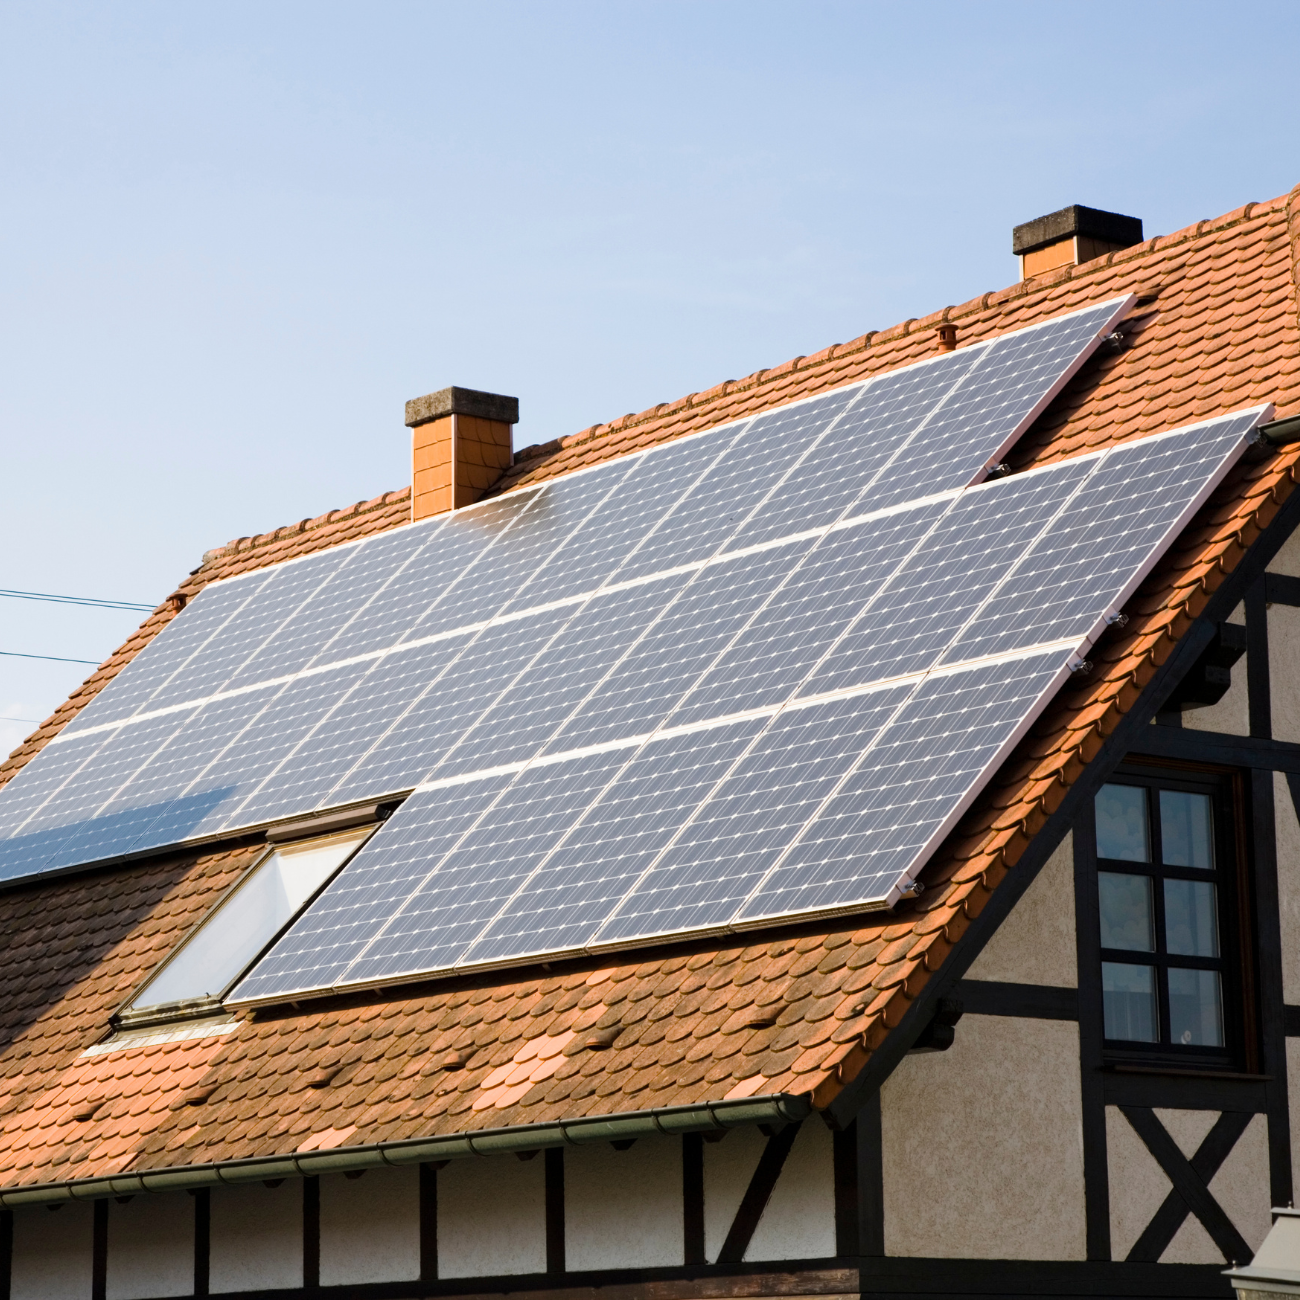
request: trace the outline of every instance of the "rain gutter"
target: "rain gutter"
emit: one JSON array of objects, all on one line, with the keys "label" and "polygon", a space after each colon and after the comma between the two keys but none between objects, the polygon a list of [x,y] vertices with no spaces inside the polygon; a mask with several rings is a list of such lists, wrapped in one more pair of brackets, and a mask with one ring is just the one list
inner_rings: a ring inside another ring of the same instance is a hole
[{"label": "rain gutter", "polygon": [[807,1096],[775,1095],[567,1120],[277,1156],[258,1157],[50,1183],[0,1190],[0,1208],[128,1196],[140,1193],[179,1192],[214,1186],[234,1185],[426,1163],[633,1139],[641,1137],[715,1131],[762,1124],[786,1124],[804,1119],[813,1109]]}]

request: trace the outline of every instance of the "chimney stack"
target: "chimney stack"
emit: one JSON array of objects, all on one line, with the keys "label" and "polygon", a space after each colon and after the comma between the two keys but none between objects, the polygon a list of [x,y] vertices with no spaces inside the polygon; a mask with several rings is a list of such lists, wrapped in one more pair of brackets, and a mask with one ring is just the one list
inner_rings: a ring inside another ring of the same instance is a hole
[{"label": "chimney stack", "polygon": [[1140,219],[1078,205],[1071,206],[1013,228],[1013,252],[1020,256],[1022,281],[1064,265],[1078,265],[1111,252],[1135,245],[1143,241],[1143,227]]},{"label": "chimney stack", "polygon": [[404,423],[413,430],[412,517],[414,521],[479,501],[512,463],[512,427],[518,420],[518,398],[455,387],[451,387],[406,402]]}]

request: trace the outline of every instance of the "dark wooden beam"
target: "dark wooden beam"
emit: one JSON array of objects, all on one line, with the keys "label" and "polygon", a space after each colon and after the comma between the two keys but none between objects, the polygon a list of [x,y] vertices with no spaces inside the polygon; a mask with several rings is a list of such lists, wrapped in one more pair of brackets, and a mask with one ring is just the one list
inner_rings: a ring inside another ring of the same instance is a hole
[{"label": "dark wooden beam", "polygon": [[[1120,1109],[1168,1177],[1175,1191],[1202,1224],[1230,1264],[1244,1264],[1251,1259],[1253,1252],[1208,1190],[1207,1181],[1198,1174],[1150,1108],[1125,1106]],[[1223,1131],[1232,1135],[1229,1150],[1252,1116],[1238,1114],[1238,1118]],[[1155,1262],[1140,1257],[1132,1262]]]},{"label": "dark wooden beam", "polygon": [[318,1176],[307,1176],[302,1181],[303,1245],[302,1265],[304,1289],[310,1292],[320,1289],[320,1242],[321,1226],[320,1203],[320,1180]]},{"label": "dark wooden beam", "polygon": [[742,1261],[801,1126],[797,1123],[785,1126],[768,1139],[718,1256],[718,1263],[738,1263]]},{"label": "dark wooden beam", "polygon": [[107,1199],[93,1201],[92,1240],[92,1269],[91,1300],[105,1300],[106,1294],[108,1250],[108,1223],[109,1203]]},{"label": "dark wooden beam", "polygon": [[706,1258],[703,1139],[700,1133],[689,1133],[682,1136],[683,1220],[683,1260],[688,1265],[705,1264]]},{"label": "dark wooden beam", "polygon": [[956,984],[954,994],[963,1004],[965,1014],[1073,1021],[1078,1019],[1078,991],[1072,988],[1007,982],[964,979]]},{"label": "dark wooden beam", "polygon": [[418,1202],[419,1236],[419,1258],[420,1280],[424,1282],[435,1281],[438,1275],[437,1165],[422,1163],[419,1167]]},{"label": "dark wooden beam", "polygon": [[[1187,1200],[1176,1184],[1126,1256],[1128,1261],[1154,1263],[1159,1260],[1190,1212]],[[1206,1188],[1253,1118],[1251,1114],[1239,1112],[1226,1112],[1221,1114],[1189,1162],[1192,1171]]]},{"label": "dark wooden beam", "polygon": [[563,1274],[566,1270],[564,1156],[564,1148],[547,1148],[544,1153],[546,1268],[548,1274]]},{"label": "dark wooden beam", "polygon": [[210,1261],[210,1189],[204,1188],[193,1191],[194,1206],[194,1297],[207,1297],[209,1293]]}]

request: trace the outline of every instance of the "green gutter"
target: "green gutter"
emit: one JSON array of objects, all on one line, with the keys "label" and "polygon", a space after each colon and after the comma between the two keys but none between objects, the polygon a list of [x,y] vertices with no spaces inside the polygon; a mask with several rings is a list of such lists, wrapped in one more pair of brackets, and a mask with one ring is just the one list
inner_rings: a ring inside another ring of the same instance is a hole
[{"label": "green gutter", "polygon": [[125,1196],[148,1192],[171,1192],[223,1185],[238,1185],[296,1176],[310,1176],[495,1155],[571,1145],[577,1146],[652,1136],[723,1130],[749,1125],[790,1123],[804,1119],[813,1109],[806,1096],[776,1095],[568,1120],[278,1156],[250,1158],[0,1190],[0,1208]]}]

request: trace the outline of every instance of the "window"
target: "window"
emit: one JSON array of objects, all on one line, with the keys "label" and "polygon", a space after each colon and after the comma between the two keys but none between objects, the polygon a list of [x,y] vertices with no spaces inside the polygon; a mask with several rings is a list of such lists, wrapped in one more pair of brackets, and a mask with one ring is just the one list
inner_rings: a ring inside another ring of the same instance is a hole
[{"label": "window", "polygon": [[1223,1067],[1242,1063],[1247,1047],[1243,1010],[1246,980],[1240,932],[1242,882],[1231,777],[1205,773],[1149,773],[1130,767],[1101,789],[1095,800],[1096,876],[1103,1031],[1108,1056]]},{"label": "window", "polygon": [[209,1008],[220,999],[302,907],[346,861],[375,828],[368,826],[331,835],[278,845],[244,875],[135,996],[118,1018],[124,1024]]}]

